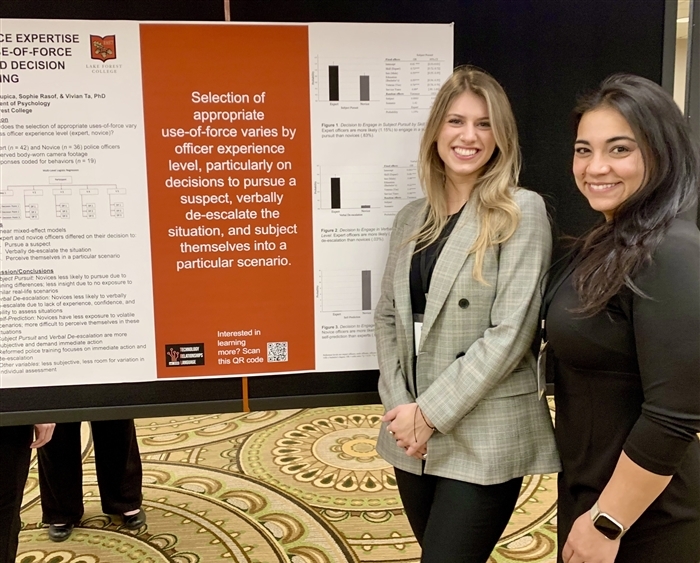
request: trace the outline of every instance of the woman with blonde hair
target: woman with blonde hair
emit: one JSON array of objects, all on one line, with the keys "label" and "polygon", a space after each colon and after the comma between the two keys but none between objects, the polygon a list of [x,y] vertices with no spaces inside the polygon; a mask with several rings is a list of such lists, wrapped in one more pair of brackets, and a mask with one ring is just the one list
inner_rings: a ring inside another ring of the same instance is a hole
[{"label": "woman with blonde hair", "polygon": [[486,72],[469,66],[457,68],[437,94],[421,142],[418,170],[426,197],[403,207],[394,221],[387,264],[374,320],[380,373],[379,390],[386,413],[376,449],[395,467],[397,483],[408,519],[422,548],[422,563],[486,563],[516,504],[524,474],[557,472],[559,465],[549,413],[529,347],[535,332],[540,302],[540,280],[550,261],[551,235],[544,203],[538,194],[518,187],[520,157],[515,119],[503,88]]}]

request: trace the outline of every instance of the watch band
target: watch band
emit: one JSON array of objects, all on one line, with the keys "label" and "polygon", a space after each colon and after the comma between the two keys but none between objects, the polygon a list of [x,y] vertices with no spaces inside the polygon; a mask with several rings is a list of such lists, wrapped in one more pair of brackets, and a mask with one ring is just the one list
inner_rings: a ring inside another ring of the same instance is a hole
[{"label": "watch band", "polygon": [[622,524],[609,514],[600,511],[597,500],[590,511],[590,514],[594,527],[606,537],[611,540],[616,540],[621,538],[625,534],[628,529],[623,526]]}]

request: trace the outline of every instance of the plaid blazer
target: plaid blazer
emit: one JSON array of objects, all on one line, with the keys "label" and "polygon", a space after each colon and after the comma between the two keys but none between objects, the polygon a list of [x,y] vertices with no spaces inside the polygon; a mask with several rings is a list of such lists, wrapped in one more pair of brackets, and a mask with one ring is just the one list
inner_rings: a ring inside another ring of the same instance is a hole
[{"label": "plaid blazer", "polygon": [[[546,399],[538,399],[536,365],[530,346],[537,326],[540,301],[540,280],[548,268],[551,251],[551,232],[543,200],[537,193],[518,188],[511,192],[522,213],[518,228],[508,241],[486,253],[482,273],[489,286],[473,279],[474,255],[466,256],[479,232],[474,197],[469,200],[436,263],[430,284],[416,364],[417,388],[414,388],[414,341],[408,272],[416,242],[405,243],[423,224],[426,211],[424,199],[410,203],[397,214],[392,231],[389,254],[382,282],[381,296],[375,312],[375,332],[380,373],[379,392],[386,410],[415,401],[438,429],[428,441],[425,473],[484,485],[499,483],[524,475],[557,472],[560,468]],[[418,475],[423,471],[422,462],[406,455],[383,427],[378,438],[377,451],[393,466]]]}]

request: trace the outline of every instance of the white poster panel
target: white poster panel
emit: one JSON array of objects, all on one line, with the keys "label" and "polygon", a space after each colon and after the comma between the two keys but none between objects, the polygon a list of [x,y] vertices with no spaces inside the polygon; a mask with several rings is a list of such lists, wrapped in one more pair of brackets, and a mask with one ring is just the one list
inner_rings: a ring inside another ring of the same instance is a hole
[{"label": "white poster panel", "polygon": [[435,94],[452,69],[453,27],[448,24],[187,24],[104,21],[1,20],[0,37],[0,388],[152,381],[159,379],[377,369],[373,322],[393,218],[404,205],[422,195],[416,168],[419,137]]},{"label": "white poster panel", "polygon": [[[138,23],[31,20],[5,20],[2,25],[2,82],[0,96],[1,228],[0,262],[2,352],[1,387],[23,387],[58,384],[103,383],[154,379],[155,366],[150,247]],[[119,36],[119,59],[112,59],[101,38]],[[90,56],[103,48],[104,60]]]}]

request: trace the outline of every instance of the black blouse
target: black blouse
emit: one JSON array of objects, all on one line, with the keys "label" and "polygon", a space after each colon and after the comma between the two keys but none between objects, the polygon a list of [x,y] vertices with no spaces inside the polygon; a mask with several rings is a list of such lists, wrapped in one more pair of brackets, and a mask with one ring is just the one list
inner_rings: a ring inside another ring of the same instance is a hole
[{"label": "black blouse", "polygon": [[630,536],[679,520],[697,522],[700,518],[700,445],[697,434],[700,430],[700,235],[696,226],[690,222],[675,220],[653,256],[653,262],[636,277],[635,282],[646,298],[625,289],[612,299],[605,310],[593,316],[586,317],[570,312],[580,304],[570,276],[560,285],[547,312],[547,332],[555,374],[556,421],[555,430],[563,466],[560,488],[560,526],[570,526],[569,520],[588,510],[610,479],[622,450],[636,464],[657,475],[673,475],[672,482],[631,529]]},{"label": "black blouse", "polygon": [[450,216],[438,239],[434,242],[413,255],[411,262],[410,275],[410,288],[412,311],[413,315],[422,315],[425,313],[426,299],[434,269],[442,249],[447,241],[455,226],[465,206],[463,206],[458,212]]}]

